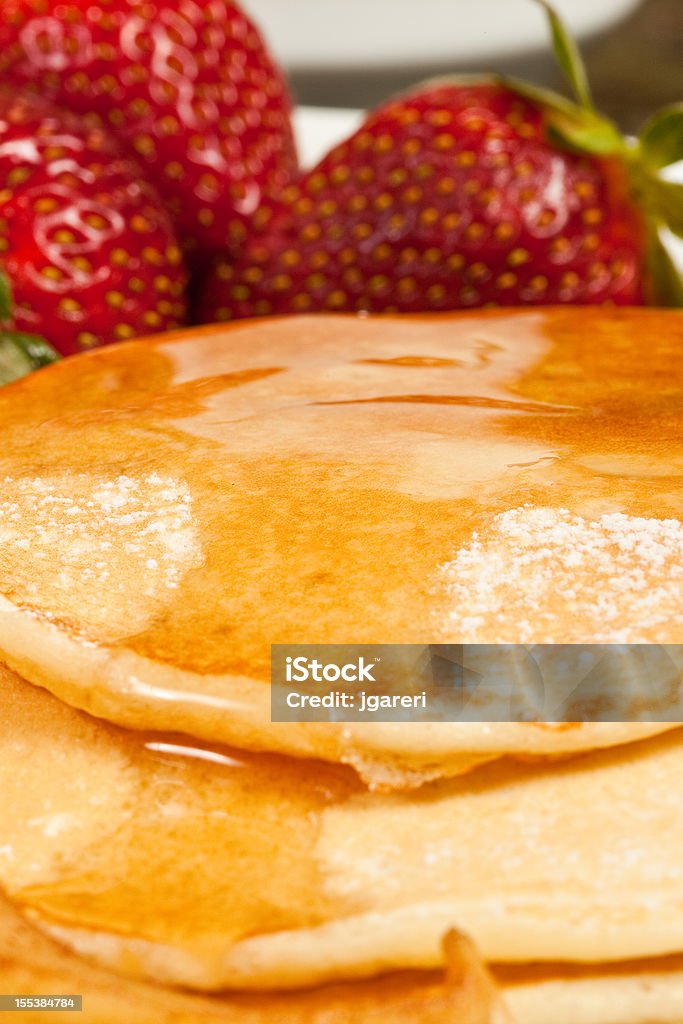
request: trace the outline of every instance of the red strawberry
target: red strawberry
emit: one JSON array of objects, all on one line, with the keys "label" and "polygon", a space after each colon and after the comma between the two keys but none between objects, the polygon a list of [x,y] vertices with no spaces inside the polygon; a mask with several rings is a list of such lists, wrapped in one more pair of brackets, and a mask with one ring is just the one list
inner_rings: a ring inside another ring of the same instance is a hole
[{"label": "red strawberry", "polygon": [[184,237],[217,249],[243,241],[246,224],[264,197],[286,184],[296,169],[288,93],[282,77],[254,27],[232,0],[3,0],[0,28],[0,77],[16,86],[31,86],[66,107],[87,114],[121,137],[135,152],[165,200]]},{"label": "red strawberry", "polygon": [[656,176],[662,163],[683,155],[683,112],[670,109],[649,126],[640,145],[625,142],[612,124],[594,111],[578,54],[551,11],[557,52],[579,95],[579,103],[519,84],[492,80],[437,82],[392,101],[372,114],[359,131],[289,189],[265,236],[250,240],[237,262],[220,259],[208,280],[198,309],[201,321],[306,311],[433,311],[477,306],[570,303],[641,304],[651,296],[651,272],[656,264],[660,284],[676,284],[656,233],[665,215],[681,229],[681,186],[668,185]]},{"label": "red strawberry", "polygon": [[19,331],[41,335],[64,355],[106,343],[175,327],[184,319],[186,277],[177,240],[168,216],[154,187],[141,180],[140,169],[101,128],[89,127],[76,115],[59,110],[35,97],[22,99],[0,92],[0,256],[14,293],[13,325]]}]

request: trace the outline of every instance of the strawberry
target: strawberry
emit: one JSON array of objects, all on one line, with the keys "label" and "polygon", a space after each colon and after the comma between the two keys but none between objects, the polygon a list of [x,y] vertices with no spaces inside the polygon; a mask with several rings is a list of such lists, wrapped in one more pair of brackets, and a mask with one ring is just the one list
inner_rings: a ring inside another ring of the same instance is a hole
[{"label": "strawberry", "polygon": [[0,77],[15,86],[31,88],[116,133],[135,154],[164,199],[184,238],[214,250],[242,243],[249,219],[264,198],[284,185],[297,170],[290,118],[290,99],[281,74],[270,57],[256,29],[232,0],[3,0],[0,30]]},{"label": "strawberry", "polygon": [[[42,336],[62,354],[70,354],[105,343],[175,327],[184,320],[186,276],[174,230],[154,188],[142,180],[140,169],[101,128],[89,127],[76,115],[58,109],[35,97],[18,97],[0,92],[0,259],[15,295],[11,324],[17,331]],[[6,305],[1,319],[8,320]]]},{"label": "strawberry", "polygon": [[663,165],[683,156],[683,109],[667,109],[647,127],[639,143],[623,139],[614,125],[595,111],[578,52],[556,15],[548,9],[558,58],[577,92],[577,102],[523,84],[494,78],[439,80],[391,101],[371,114],[358,132],[330,152],[317,167],[286,190],[264,236],[251,239],[236,262],[219,258],[203,289],[197,316],[203,321],[308,311],[420,312],[484,306],[568,303],[641,304],[653,298],[674,300],[681,290],[658,236],[663,223],[683,231],[681,186],[670,185],[658,174]]}]

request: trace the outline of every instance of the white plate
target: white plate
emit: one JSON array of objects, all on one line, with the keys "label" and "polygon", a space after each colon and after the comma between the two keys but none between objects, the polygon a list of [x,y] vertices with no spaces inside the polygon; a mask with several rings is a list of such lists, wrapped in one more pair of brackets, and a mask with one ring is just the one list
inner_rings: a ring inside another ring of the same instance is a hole
[{"label": "white plate", "polygon": [[[245,6],[265,33],[276,54],[291,72],[309,72],[360,71],[415,66],[443,65],[456,68],[459,63],[483,62],[482,70],[491,69],[491,60],[548,48],[548,29],[543,11],[531,0],[358,0],[243,0]],[[555,5],[579,38],[602,31],[637,7],[641,0],[555,0]]]},{"label": "white plate", "polygon": [[362,111],[338,108],[300,107],[294,113],[294,123],[299,149],[300,160],[303,167],[310,167],[316,164],[331,148],[354,132],[359,126],[364,116]]}]

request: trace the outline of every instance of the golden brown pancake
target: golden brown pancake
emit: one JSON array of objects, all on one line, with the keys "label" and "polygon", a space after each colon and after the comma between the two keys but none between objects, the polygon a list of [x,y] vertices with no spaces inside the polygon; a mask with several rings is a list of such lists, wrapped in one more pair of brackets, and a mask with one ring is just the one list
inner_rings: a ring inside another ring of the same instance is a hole
[{"label": "golden brown pancake", "polygon": [[[573,967],[566,965],[529,965],[495,970],[495,977],[503,992],[505,1007],[497,1003],[491,986],[467,944],[451,942],[449,975],[445,982],[438,974],[422,972],[389,975],[382,978],[286,994],[248,994],[211,997],[189,994],[116,976],[75,956],[33,928],[0,896],[0,985],[3,991],[28,994],[67,992],[84,995],[84,1012],[77,1017],[84,1024],[114,1024],[123,1020],[142,1024],[388,1024],[547,1024],[552,1007],[552,1024],[671,1024],[683,1019],[683,957],[591,967]],[[49,1024],[54,1015],[38,1011],[21,1015],[28,1024]]]},{"label": "golden brown pancake", "polygon": [[[67,993],[83,995],[83,1011],[76,1016],[80,1024],[117,1024],[124,1021],[139,1024],[387,1024],[510,1024],[491,981],[468,941],[454,934],[447,939],[448,973],[415,972],[391,975],[370,981],[338,985],[294,993],[235,994],[214,998],[176,991],[119,977],[85,962],[30,927],[5,898],[0,895],[0,988],[3,992],[30,995]],[[28,1024],[44,1024],[54,1018],[53,1012],[23,1010],[21,1019]]]},{"label": "golden brown pancake", "polygon": [[112,347],[62,363],[1,391],[2,493],[0,504],[0,650],[11,667],[75,705],[127,726],[188,732],[204,740],[352,763],[372,783],[403,785],[458,771],[503,754],[564,754],[639,738],[666,727],[651,723],[562,725],[504,724],[271,724],[268,665],[271,643],[495,642],[518,643],[680,643],[683,639],[683,362],[683,313],[562,309],[399,318],[308,317],[245,323]]},{"label": "golden brown pancake", "polygon": [[512,968],[498,968],[495,972],[515,1024],[630,1024],[679,1024],[683,1019],[683,957],[670,957],[657,960],[604,964],[586,967],[559,964],[545,965],[535,964]]},{"label": "golden brown pancake", "polygon": [[470,934],[487,960],[500,962],[553,961],[602,962],[683,953],[683,794],[683,740],[679,732],[541,767],[500,761],[461,778],[442,780],[405,793],[370,793],[350,768],[272,755],[239,754],[226,748],[192,747],[184,737],[130,732],[90,717],[3,669],[0,729],[0,885],[40,928],[84,956],[122,973],[200,989],[293,988],[408,969],[432,969],[443,965],[442,937],[453,927]]}]

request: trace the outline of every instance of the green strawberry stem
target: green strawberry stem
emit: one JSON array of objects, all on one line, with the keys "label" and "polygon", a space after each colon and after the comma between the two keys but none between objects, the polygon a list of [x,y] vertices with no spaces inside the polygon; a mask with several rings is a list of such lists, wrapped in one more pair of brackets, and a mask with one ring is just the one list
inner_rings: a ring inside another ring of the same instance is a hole
[{"label": "green strawberry stem", "polygon": [[665,168],[683,160],[683,103],[677,103],[664,108],[657,113],[646,123],[639,136],[640,149],[644,160],[651,169],[658,170]]},{"label": "green strawberry stem", "polygon": [[550,24],[554,52],[559,65],[573,90],[579,104],[582,108],[595,112],[595,107],[586,68],[575,40],[565,24],[551,5],[547,0],[535,0],[545,10]]},{"label": "green strawberry stem", "polygon": [[[55,362],[59,358],[57,353],[42,337],[17,331],[10,328],[0,329],[0,386],[20,378],[35,370]],[[0,322],[5,323],[11,321],[13,304],[11,285],[6,275],[0,270]]]},{"label": "green strawberry stem", "polygon": [[543,105],[546,112],[548,137],[561,146],[596,157],[622,159],[628,168],[634,199],[645,216],[648,242],[648,263],[651,280],[652,300],[663,305],[683,306],[683,281],[662,240],[663,228],[683,238],[683,185],[667,180],[660,172],[683,159],[683,102],[667,106],[647,122],[637,139],[624,138],[615,123],[598,112],[595,107],[585,66],[578,47],[570,31],[548,0],[535,0],[545,11],[549,22],[556,59],[575,96],[573,101],[549,91],[515,81],[505,83],[519,93]]}]

